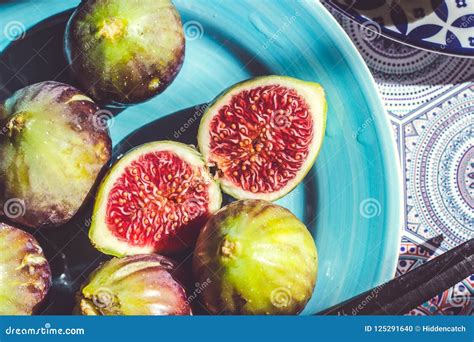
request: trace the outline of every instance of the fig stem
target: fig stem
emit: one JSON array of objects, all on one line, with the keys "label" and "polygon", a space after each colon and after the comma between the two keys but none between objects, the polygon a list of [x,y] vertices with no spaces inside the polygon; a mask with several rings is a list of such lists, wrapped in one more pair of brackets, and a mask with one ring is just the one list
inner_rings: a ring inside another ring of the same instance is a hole
[{"label": "fig stem", "polygon": [[234,257],[237,247],[236,243],[230,241],[226,239],[225,239],[221,246],[221,254],[226,257],[230,258]]},{"label": "fig stem", "polygon": [[6,127],[8,131],[8,135],[11,139],[19,135],[24,128],[25,126],[27,113],[25,112],[18,112],[13,115],[8,121],[6,125]]},{"label": "fig stem", "polygon": [[101,24],[98,32],[98,36],[105,38],[112,41],[116,40],[122,37],[124,34],[126,24],[125,24],[124,20],[117,18],[112,18],[103,20]]},{"label": "fig stem", "polygon": [[80,308],[85,315],[99,315],[99,312],[96,307],[93,303],[92,300],[86,298],[82,298],[80,301],[80,305],[79,303]]}]

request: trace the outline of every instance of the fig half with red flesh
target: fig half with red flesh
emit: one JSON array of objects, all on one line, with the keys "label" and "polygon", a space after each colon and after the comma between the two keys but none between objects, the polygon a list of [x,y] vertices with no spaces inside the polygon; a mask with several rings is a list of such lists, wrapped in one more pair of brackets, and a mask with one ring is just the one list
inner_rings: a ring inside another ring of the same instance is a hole
[{"label": "fig half with red flesh", "polygon": [[160,141],[142,145],[129,152],[116,163],[101,184],[96,201],[89,236],[96,248],[107,254],[118,256],[157,253],[169,255],[178,253],[193,247],[201,228],[206,222],[209,216],[221,207],[221,195],[219,187],[213,180],[207,170],[201,155],[193,148],[184,144],[170,141]]},{"label": "fig half with red flesh", "polygon": [[199,147],[208,166],[216,169],[217,177],[223,191],[238,199],[262,199],[273,201],[285,195],[300,183],[311,168],[315,161],[322,144],[326,123],[327,105],[323,88],[318,84],[281,76],[265,76],[242,82],[232,87],[221,95],[209,106],[200,124],[198,136]]}]

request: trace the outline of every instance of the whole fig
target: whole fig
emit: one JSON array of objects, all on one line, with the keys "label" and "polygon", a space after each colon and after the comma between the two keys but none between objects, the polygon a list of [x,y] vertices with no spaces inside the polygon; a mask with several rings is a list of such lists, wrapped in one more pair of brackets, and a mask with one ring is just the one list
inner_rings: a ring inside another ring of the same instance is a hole
[{"label": "whole fig", "polygon": [[100,172],[110,159],[111,151],[111,143],[103,113],[93,101],[72,86],[56,82],[43,82],[29,86],[18,91],[0,105],[0,213],[13,221],[32,227],[36,227],[46,224],[55,226],[65,223],[77,212],[91,190]]},{"label": "whole fig", "polygon": [[0,315],[31,315],[35,310],[43,301],[51,285],[51,273],[49,265],[37,241],[29,234],[21,230],[5,224],[0,223]]},{"label": "whole fig", "polygon": [[78,294],[76,312],[85,315],[190,315],[191,311],[184,288],[178,280],[179,276],[175,263],[169,259],[159,255],[136,255],[123,258],[115,258],[105,263],[93,272]]},{"label": "whole fig", "polygon": [[102,103],[110,103],[121,106],[144,101],[164,91],[175,78],[183,64],[185,49],[184,33],[178,11],[170,0],[142,0],[138,1],[122,0],[88,0],[81,3],[70,18],[65,32],[65,53],[75,77],[94,99]]},{"label": "whole fig", "polygon": [[233,202],[220,210],[210,219],[199,235],[193,261],[193,271],[196,281],[201,284],[207,284],[202,293],[203,303],[212,314],[240,314],[249,315],[286,314],[297,314],[302,311],[312,294],[317,274],[317,252],[314,240],[304,224],[288,210],[270,202],[259,200],[243,200]]}]

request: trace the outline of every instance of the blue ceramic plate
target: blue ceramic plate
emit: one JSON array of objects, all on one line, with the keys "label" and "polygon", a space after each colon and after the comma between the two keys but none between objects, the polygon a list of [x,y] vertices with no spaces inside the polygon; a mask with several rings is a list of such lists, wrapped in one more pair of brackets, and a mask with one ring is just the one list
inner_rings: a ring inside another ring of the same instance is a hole
[{"label": "blue ceramic plate", "polygon": [[402,43],[423,49],[456,56],[474,57],[474,0],[402,0],[398,1],[378,0],[324,0],[324,2],[362,25],[367,30],[377,32]]},{"label": "blue ceramic plate", "polygon": [[[395,272],[401,228],[401,187],[398,161],[391,130],[371,75],[352,43],[329,13],[316,1],[238,1],[182,0],[175,2],[181,13],[187,37],[186,57],[183,69],[175,81],[163,94],[148,102],[123,110],[112,120],[110,128],[117,154],[140,142],[164,138],[193,142],[198,123],[189,123],[188,119],[200,111],[199,105],[211,100],[224,89],[244,79],[264,74],[281,74],[321,83],[327,91],[329,106],[327,131],[323,147],[315,166],[303,183],[278,203],[290,209],[305,222],[315,238],[319,252],[319,272],[315,294],[303,313],[312,314],[329,307],[392,278]],[[8,2],[0,5],[0,32],[6,33],[0,42],[1,97],[25,85],[47,79],[75,83],[69,76],[61,51],[62,35],[66,21],[77,1],[62,1]],[[45,230],[34,234],[48,246],[48,255],[55,270],[55,282],[46,313],[68,313],[72,304],[72,295],[87,275],[103,257],[92,248],[87,239],[87,210],[65,227],[55,231]],[[187,122],[187,134],[179,134],[179,128]]]}]

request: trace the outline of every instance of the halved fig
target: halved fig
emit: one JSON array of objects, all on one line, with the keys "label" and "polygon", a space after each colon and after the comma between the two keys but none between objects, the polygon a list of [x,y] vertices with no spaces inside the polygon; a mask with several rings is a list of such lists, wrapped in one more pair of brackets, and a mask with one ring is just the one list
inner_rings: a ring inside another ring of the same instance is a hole
[{"label": "halved fig", "polygon": [[300,183],[313,165],[322,144],[326,123],[327,105],[323,88],[318,84],[281,76],[265,76],[242,82],[232,87],[217,98],[207,109],[199,127],[198,140],[200,150],[208,166],[216,169],[217,177],[223,191],[238,199],[262,199],[273,201],[285,195]]},{"label": "halved fig", "polygon": [[138,254],[147,254],[155,252],[162,254],[174,254],[193,247],[201,228],[206,222],[209,216],[221,207],[221,195],[219,187],[213,180],[207,170],[200,154],[192,148],[184,144],[168,141],[160,141],[142,145],[132,150],[119,160],[102,182],[96,200],[89,237],[96,248],[107,254],[118,256]]},{"label": "halved fig", "polygon": [[41,248],[35,238],[28,233],[8,225],[0,223],[0,315],[32,315],[38,307],[43,301],[51,285],[51,270]]}]

